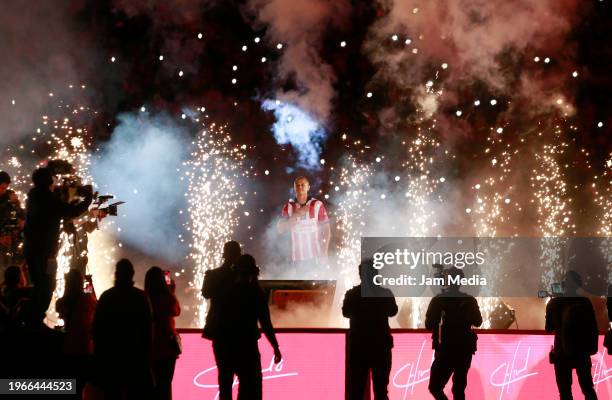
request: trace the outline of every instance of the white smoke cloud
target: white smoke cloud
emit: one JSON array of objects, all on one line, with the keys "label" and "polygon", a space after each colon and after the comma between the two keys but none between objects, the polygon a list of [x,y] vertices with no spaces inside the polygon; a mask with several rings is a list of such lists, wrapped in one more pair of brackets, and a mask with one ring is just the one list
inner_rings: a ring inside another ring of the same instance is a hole
[{"label": "white smoke cloud", "polygon": [[185,207],[185,184],[181,181],[178,171],[188,156],[189,137],[186,131],[174,123],[171,118],[162,114],[154,116],[143,113],[138,114],[122,114],[118,116],[119,122],[111,138],[92,159],[91,172],[94,180],[102,191],[114,194],[116,198],[127,202],[120,207],[117,225],[122,229],[117,235],[119,240],[137,248],[149,255],[172,261],[182,260],[186,253],[177,238],[182,231],[182,225],[179,216],[179,210]]},{"label": "white smoke cloud", "polygon": [[275,94],[278,99],[296,104],[306,110],[322,123],[326,123],[329,118],[335,93],[333,86],[336,78],[330,66],[324,63],[319,54],[324,31],[332,27],[342,27],[346,22],[350,12],[349,2],[345,0],[299,0],[295,1],[275,0],[252,0],[248,5],[249,11],[256,15],[260,23],[267,25],[268,40],[274,45],[282,43],[284,48],[279,65],[279,74],[281,79],[294,78],[297,85],[297,90],[284,91],[280,90]]},{"label": "white smoke cloud", "polygon": [[3,56],[0,65],[0,127],[0,144],[5,144],[33,133],[42,115],[46,115],[52,109],[57,109],[58,99],[86,104],[86,90],[82,90],[80,86],[92,73],[98,59],[97,52],[94,45],[79,33],[79,28],[72,17],[78,12],[78,5],[68,0],[45,1],[34,4],[18,0],[4,0],[0,14],[0,52]]},{"label": "white smoke cloud", "polygon": [[283,103],[279,101],[265,100],[262,104],[262,109],[274,112],[276,120],[272,127],[273,134],[276,140],[279,144],[291,144],[297,153],[298,157],[297,166],[309,169],[316,169],[320,168],[320,164],[321,144],[325,136],[325,132],[321,125],[306,112],[292,104]]},{"label": "white smoke cloud", "polygon": [[[365,46],[366,51],[379,66],[384,74],[408,85],[424,80],[428,64],[440,65],[447,62],[449,79],[480,78],[499,90],[508,82],[500,57],[504,52],[522,53],[528,50],[538,49],[551,54],[561,48],[577,14],[577,1],[525,0],[510,2],[502,0],[468,0],[425,2],[410,2],[394,0],[383,3],[389,13],[373,25]],[[403,48],[390,50],[388,46],[381,46],[381,41],[387,40],[396,34]]]}]

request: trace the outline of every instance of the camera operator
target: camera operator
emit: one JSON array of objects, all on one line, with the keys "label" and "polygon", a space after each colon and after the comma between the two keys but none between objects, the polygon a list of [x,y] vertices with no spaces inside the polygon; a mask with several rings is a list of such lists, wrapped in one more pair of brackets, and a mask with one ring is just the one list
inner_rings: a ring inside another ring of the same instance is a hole
[{"label": "camera operator", "polygon": [[0,171],[0,274],[11,265],[17,265],[21,264],[22,260],[20,256],[20,247],[24,221],[24,212],[14,191],[9,189],[11,181],[9,174],[4,171]]},{"label": "camera operator", "polygon": [[69,204],[63,201],[53,192],[54,182],[54,171],[48,167],[36,169],[31,177],[35,187],[30,190],[26,204],[26,213],[24,233],[24,254],[29,271],[31,281],[34,286],[32,324],[36,326],[42,324],[54,290],[56,282],[57,265],[56,260],[60,231],[60,223],[63,218],[75,218],[86,212],[92,201],[93,191],[91,185],[82,187],[83,200],[77,204]]}]

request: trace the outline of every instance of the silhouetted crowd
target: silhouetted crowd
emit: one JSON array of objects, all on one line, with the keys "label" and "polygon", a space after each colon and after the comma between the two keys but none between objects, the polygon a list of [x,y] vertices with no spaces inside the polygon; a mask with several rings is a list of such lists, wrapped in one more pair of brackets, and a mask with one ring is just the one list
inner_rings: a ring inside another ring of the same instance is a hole
[{"label": "silhouetted crowd", "polygon": [[[9,187],[9,175],[0,171],[0,244],[3,254],[3,282],[0,287],[1,377],[54,378],[76,377],[77,398],[92,399],[171,399],[174,368],[182,350],[174,320],[182,310],[174,294],[175,284],[162,268],[152,266],[146,273],[143,290],[134,287],[134,265],[125,258],[116,263],[114,286],[97,298],[91,277],[83,274],[82,268],[73,268],[66,274],[64,295],[54,305],[65,325],[61,330],[48,328],[44,321],[55,288],[59,237],[62,224],[86,214],[92,201],[92,187],[84,186],[75,200],[67,201],[55,194],[53,171],[46,167],[37,169],[32,176],[34,186],[29,192],[24,213]],[[268,299],[259,285],[259,269],[252,255],[243,254],[239,242],[231,241],[224,244],[222,265],[205,273],[202,294],[209,303],[202,337],[211,341],[218,372],[219,400],[231,400],[235,378],[239,380],[238,400],[262,399],[262,369],[258,343],[262,332],[273,348],[275,364],[283,359],[271,320]],[[376,272],[370,259],[358,265],[361,284],[347,290],[341,311],[350,321],[347,343],[346,399],[363,400],[371,384],[375,400],[388,399],[388,385],[392,362],[393,339],[388,320],[399,312],[393,293],[372,283]],[[425,327],[432,332],[432,346],[435,352],[429,379],[429,391],[435,399],[448,399],[443,390],[451,378],[453,399],[464,399],[472,357],[477,351],[477,336],[473,329],[483,322],[476,298],[460,291],[459,285],[450,284],[430,301],[426,314]],[[554,345],[550,354],[561,400],[571,399],[572,371],[576,370],[579,385],[586,399],[596,399],[591,372],[591,356],[597,352],[598,332],[594,309],[589,299],[578,294],[583,281],[576,271],[568,271],[563,282],[564,294],[553,298],[547,303],[545,329],[554,333]],[[13,240],[21,229],[24,241],[21,253]],[[463,277],[462,269],[451,267],[444,274]],[[606,344],[612,342],[612,335],[606,335]]]},{"label": "silhouetted crowd", "polygon": [[[0,173],[0,210],[1,238],[4,281],[0,287],[1,377],[26,378],[76,378],[76,395],[71,398],[100,399],[170,399],[172,382],[176,361],[181,352],[180,337],[176,331],[174,319],[180,314],[181,309],[174,293],[176,284],[161,268],[153,266],[145,274],[144,291],[134,286],[134,267],[128,259],[122,259],[116,265],[114,286],[106,291],[97,299],[91,276],[83,274],[83,265],[72,263],[70,271],[66,274],[63,296],[56,301],[55,308],[64,325],[61,329],[51,329],[44,323],[56,284],[57,262],[61,230],[69,226],[73,235],[77,232],[75,219],[84,217],[86,224],[101,218],[100,212],[92,214],[89,209],[93,196],[92,186],[66,187],[68,192],[74,189],[73,195],[64,196],[57,190],[54,170],[48,166],[36,170],[32,176],[33,188],[29,191],[24,213],[13,191],[9,191],[10,177],[5,173]],[[20,230],[23,238],[22,247],[13,242]],[[78,255],[78,260],[86,262],[86,251]]]}]

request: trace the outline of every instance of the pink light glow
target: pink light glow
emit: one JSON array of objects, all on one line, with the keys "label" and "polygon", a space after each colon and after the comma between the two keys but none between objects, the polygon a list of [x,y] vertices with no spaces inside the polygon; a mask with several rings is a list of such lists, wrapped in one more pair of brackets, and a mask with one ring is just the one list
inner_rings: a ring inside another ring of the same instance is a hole
[{"label": "pink light glow", "polygon": [[[466,395],[473,400],[549,399],[558,397],[553,368],[547,361],[553,337],[549,335],[533,334],[479,334],[478,351],[472,362]],[[264,382],[264,398],[272,400],[300,399],[339,400],[344,399],[345,337],[343,333],[280,333],[278,337],[284,357],[283,363],[275,366],[272,361],[272,351],[265,339],[260,341]],[[390,378],[389,397],[394,400],[432,398],[427,390],[429,371],[433,356],[430,335],[426,333],[394,333],[393,365]],[[217,377],[211,342],[203,339],[196,333],[182,334],[184,352],[178,361],[173,383],[173,394],[176,399],[218,400]],[[592,372],[599,400],[612,399],[612,366],[612,358],[605,353],[601,336],[598,354],[592,356],[593,366]],[[575,373],[573,389],[575,398],[582,398]],[[450,381],[445,392],[452,398]]]},{"label": "pink light glow", "polygon": [[[345,337],[343,333],[327,334],[299,333],[277,334],[283,357],[282,363],[278,365],[273,364],[273,352],[267,341],[263,339],[259,341],[264,382],[263,383],[264,398],[272,400],[279,399],[303,400],[320,399],[344,399],[344,378],[345,352],[344,347]],[[177,362],[173,383],[173,397],[182,400],[218,400],[217,375],[211,342],[203,339],[199,334],[182,334],[183,353]],[[235,381],[234,398],[237,392],[237,381]]]}]

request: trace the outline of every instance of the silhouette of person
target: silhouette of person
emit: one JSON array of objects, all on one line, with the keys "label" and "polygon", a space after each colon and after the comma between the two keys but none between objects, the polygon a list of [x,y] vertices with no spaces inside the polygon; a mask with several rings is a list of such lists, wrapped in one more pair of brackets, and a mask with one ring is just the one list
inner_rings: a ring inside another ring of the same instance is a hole
[{"label": "silhouette of person", "polygon": [[215,269],[206,271],[203,283],[202,292],[203,297],[209,300],[209,305],[205,325],[202,336],[208,339],[214,340],[217,335],[220,318],[220,314],[219,310],[223,310],[228,298],[228,292],[230,288],[235,282],[234,264],[241,255],[241,248],[239,243],[235,241],[229,241],[224,244],[223,251],[223,262],[221,266]]},{"label": "silhouette of person", "polygon": [[4,280],[0,286],[0,336],[10,331],[14,331],[22,327],[25,319],[31,294],[30,288],[26,288],[23,275],[21,269],[17,266],[9,266],[4,272]]},{"label": "silhouette of person", "polygon": [[122,259],[116,264],[115,279],[115,285],[102,294],[97,305],[93,323],[94,355],[98,370],[97,383],[103,388],[106,399],[127,399],[150,398],[153,381],[151,369],[152,331],[152,313],[148,298],[144,291],[133,286],[134,267],[128,259]]},{"label": "silhouette of person", "polygon": [[609,285],[607,291],[607,297],[606,301],[608,320],[610,322],[612,322],[612,285]]},{"label": "silhouette of person", "polygon": [[391,369],[393,340],[390,330],[388,319],[397,314],[398,308],[393,294],[390,290],[374,285],[373,280],[376,273],[371,260],[365,260],[359,266],[360,284],[346,291],[342,308],[343,316],[350,319],[350,327],[348,337],[347,355],[348,365],[348,385],[346,398],[352,400],[363,400],[369,372],[371,371],[374,395],[375,400],[387,400],[389,376]]},{"label": "silhouette of person", "polygon": [[84,201],[73,205],[64,202],[51,191],[54,185],[52,170],[47,167],[35,170],[32,176],[34,187],[29,191],[26,206],[26,212],[24,232],[24,253],[31,281],[34,287],[33,300],[33,325],[41,324],[51,301],[52,294],[55,289],[57,266],[55,260],[57,256],[60,231],[60,223],[63,218],[75,218],[86,211],[91,203],[94,189],[89,185],[85,187]]},{"label": "silhouette of person", "polygon": [[20,247],[24,221],[24,212],[17,196],[15,192],[9,189],[11,182],[11,177],[6,171],[0,171],[0,274],[3,274],[4,270],[10,266],[14,265],[18,265],[22,263]]},{"label": "silhouette of person", "polygon": [[77,377],[77,394],[81,393],[86,381],[90,376],[93,356],[93,339],[92,332],[93,320],[96,304],[96,298],[91,281],[86,281],[91,291],[84,292],[85,279],[79,270],[72,269],[66,274],[64,295],[56,302],[56,309],[65,323],[66,338],[65,336],[63,351],[70,369],[70,376]]},{"label": "silhouette of person", "polygon": [[482,318],[477,301],[474,297],[460,291],[460,285],[449,282],[449,277],[464,277],[463,271],[455,267],[451,267],[443,272],[443,276],[447,281],[446,289],[432,299],[427,309],[425,325],[427,329],[432,331],[432,346],[435,351],[434,359],[430,372],[429,391],[436,400],[447,400],[448,398],[443,391],[450,378],[453,377],[452,390],[454,400],[465,399],[465,391],[467,384],[467,375],[471,364],[472,356],[476,351],[477,335],[472,331],[472,326],[478,327],[483,323]]},{"label": "silhouette of person", "polygon": [[258,341],[261,336],[258,327],[258,323],[274,350],[274,363],[279,363],[282,359],[278,344],[270,318],[270,313],[266,297],[258,283],[259,270],[252,255],[245,254],[239,257],[234,266],[235,276],[235,281],[229,290],[228,299],[223,308],[218,310],[220,319],[213,342],[213,349],[219,373],[219,400],[231,400],[232,394],[233,376],[236,375],[239,381],[238,400],[262,400],[262,378],[261,359],[258,347]]},{"label": "silhouette of person", "polygon": [[572,370],[576,369],[579,384],[586,400],[597,400],[591,373],[592,364],[590,355],[597,353],[598,341],[598,329],[593,307],[589,299],[578,294],[578,289],[582,287],[582,277],[576,272],[571,270],[566,273],[563,283],[564,292],[562,296],[551,299],[547,304],[546,311],[545,330],[555,334],[553,351],[551,353],[551,361],[554,365],[556,380],[561,400],[569,400],[573,399],[571,390],[572,382]]},{"label": "silhouette of person", "polygon": [[151,303],[153,320],[153,331],[152,352],[153,370],[155,380],[154,399],[165,400],[172,400],[172,383],[176,362],[181,350],[179,345],[180,341],[175,325],[174,318],[180,314],[180,305],[174,294],[175,286],[173,281],[166,282],[164,272],[158,266],[152,266],[145,275],[145,290]]},{"label": "silhouette of person", "polygon": [[603,344],[607,351],[608,355],[612,354],[612,331],[610,328],[612,321],[612,285],[609,285],[607,289],[607,297],[606,301],[608,322],[605,335]]}]

